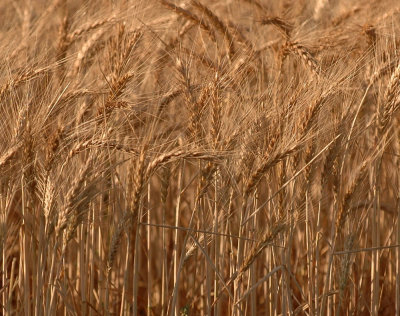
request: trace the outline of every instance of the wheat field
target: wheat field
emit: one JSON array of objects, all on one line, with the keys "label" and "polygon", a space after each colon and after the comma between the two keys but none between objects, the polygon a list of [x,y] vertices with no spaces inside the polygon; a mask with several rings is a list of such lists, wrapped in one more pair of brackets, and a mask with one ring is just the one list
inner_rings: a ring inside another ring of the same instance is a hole
[{"label": "wheat field", "polygon": [[69,0],[2,0],[0,4],[0,302],[1,315],[238,315],[400,315],[400,2],[393,0],[220,0]]}]

